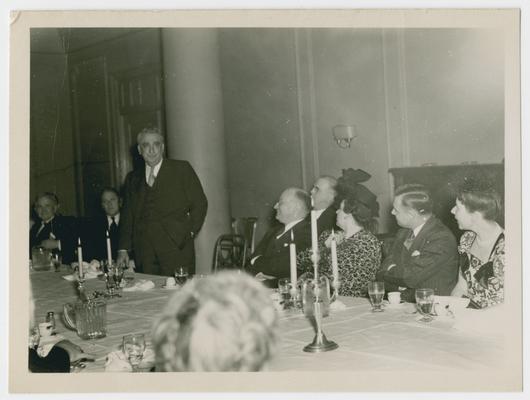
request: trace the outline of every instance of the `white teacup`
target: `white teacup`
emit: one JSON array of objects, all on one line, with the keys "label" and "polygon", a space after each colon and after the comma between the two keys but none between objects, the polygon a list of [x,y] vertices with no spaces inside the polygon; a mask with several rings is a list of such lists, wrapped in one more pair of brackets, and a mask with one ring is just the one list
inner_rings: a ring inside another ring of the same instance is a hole
[{"label": "white teacup", "polygon": [[53,326],[51,322],[42,322],[44,323],[39,323],[38,327],[40,336],[43,337],[47,337],[52,335],[53,331]]},{"label": "white teacup", "polygon": [[400,304],[401,300],[401,293],[398,291],[394,291],[396,292],[389,292],[388,295],[388,300],[389,304],[393,305],[397,305]]},{"label": "white teacup", "polygon": [[176,286],[176,281],[174,277],[168,277],[166,280],[166,287],[172,287]]}]

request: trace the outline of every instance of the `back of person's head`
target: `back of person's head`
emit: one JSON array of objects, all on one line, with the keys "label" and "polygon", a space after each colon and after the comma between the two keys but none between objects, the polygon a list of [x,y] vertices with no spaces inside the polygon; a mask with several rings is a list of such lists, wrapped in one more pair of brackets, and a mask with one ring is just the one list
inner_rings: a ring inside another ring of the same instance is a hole
[{"label": "back of person's head", "polygon": [[481,213],[484,219],[492,221],[497,221],[502,218],[503,210],[501,195],[492,187],[468,186],[460,188],[457,194],[457,198],[465,207],[470,212],[477,212]]},{"label": "back of person's head", "polygon": [[301,217],[305,216],[310,212],[311,208],[311,196],[305,191],[301,189],[297,188],[292,188],[292,194],[296,203],[298,211]]},{"label": "back of person's head", "polygon": [[268,291],[263,285],[248,274],[234,271],[223,271],[205,278],[191,280],[170,299],[162,315],[154,326],[152,338],[156,356],[156,371],[258,371],[264,368],[273,355],[277,344],[277,333],[278,317]]},{"label": "back of person's head", "polygon": [[398,187],[395,191],[395,197],[401,196],[401,202],[403,206],[416,210],[420,215],[425,216],[431,215],[433,212],[433,203],[432,196],[429,189],[427,189],[424,185],[418,184],[406,184]]}]

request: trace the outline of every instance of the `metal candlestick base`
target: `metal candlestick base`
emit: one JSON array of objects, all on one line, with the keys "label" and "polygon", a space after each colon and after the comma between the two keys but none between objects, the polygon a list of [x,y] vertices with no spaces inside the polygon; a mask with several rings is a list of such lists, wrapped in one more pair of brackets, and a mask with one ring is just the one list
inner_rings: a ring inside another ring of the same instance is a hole
[{"label": "metal candlestick base", "polygon": [[304,352],[308,352],[313,353],[330,351],[338,348],[339,346],[335,342],[327,340],[326,335],[322,332],[320,332],[320,335],[317,333],[312,343],[307,345],[303,349]]}]

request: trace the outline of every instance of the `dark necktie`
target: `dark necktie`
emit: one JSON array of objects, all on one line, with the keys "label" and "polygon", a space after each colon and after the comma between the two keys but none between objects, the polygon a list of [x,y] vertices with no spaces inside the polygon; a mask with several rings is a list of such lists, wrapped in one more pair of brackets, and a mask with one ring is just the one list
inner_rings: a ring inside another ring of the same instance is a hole
[{"label": "dark necktie", "polygon": [[408,237],[404,242],[403,245],[409,250],[412,245],[413,242],[415,238],[414,231],[411,231],[409,236]]},{"label": "dark necktie", "polygon": [[110,236],[113,236],[117,234],[118,227],[115,221],[115,217],[111,217],[111,223],[109,227],[109,232]]}]

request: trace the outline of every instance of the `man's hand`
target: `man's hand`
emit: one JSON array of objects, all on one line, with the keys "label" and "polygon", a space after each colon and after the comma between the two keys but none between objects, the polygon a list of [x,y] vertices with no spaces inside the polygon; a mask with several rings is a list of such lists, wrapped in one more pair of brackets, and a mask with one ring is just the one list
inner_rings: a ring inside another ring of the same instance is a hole
[{"label": "man's hand", "polygon": [[51,239],[46,239],[42,241],[40,245],[41,246],[46,249],[51,250],[59,248],[59,240]]},{"label": "man's hand", "polygon": [[128,268],[129,264],[129,260],[128,251],[126,250],[118,250],[117,261],[116,261],[118,266],[123,266],[124,268]]}]

